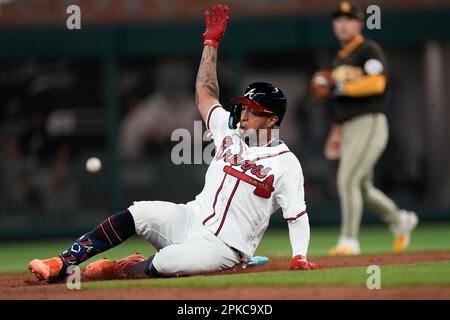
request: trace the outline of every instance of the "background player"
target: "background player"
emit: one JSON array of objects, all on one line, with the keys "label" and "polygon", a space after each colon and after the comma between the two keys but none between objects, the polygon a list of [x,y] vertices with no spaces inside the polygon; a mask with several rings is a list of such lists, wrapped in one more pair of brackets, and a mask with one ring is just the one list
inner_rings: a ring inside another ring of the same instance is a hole
[{"label": "background player", "polygon": [[274,137],[273,129],[281,123],[287,107],[287,100],[281,89],[267,83],[253,83],[247,88],[243,97],[234,99],[235,104],[229,113],[219,105],[219,89],[216,72],[217,48],[227,26],[228,18],[228,7],[219,5],[212,8],[212,15],[205,11],[206,29],[204,35],[204,48],[196,82],[196,100],[198,108],[207,128],[211,131],[216,148],[216,154],[207,171],[203,191],[192,201],[184,205],[159,201],[146,201],[136,202],[126,210],[109,217],[93,230],[80,237],[56,258],[30,261],[29,268],[40,278],[50,281],[64,279],[68,266],[78,264],[101,252],[118,245],[136,232],[160,251],[147,260],[141,255],[135,254],[118,261],[103,259],[87,265],[85,276],[92,279],[131,278],[150,276],[175,276],[217,271],[241,264],[246,266],[255,251],[268,225],[271,214],[280,207],[288,223],[292,252],[291,269],[314,269],[322,268],[306,260],[310,234],[308,217],[304,197],[302,169],[298,160],[283,142]]},{"label": "background player", "polygon": [[363,206],[378,214],[389,226],[394,235],[393,251],[397,252],[402,251],[408,247],[411,232],[419,221],[415,213],[399,210],[395,203],[372,184],[374,167],[385,148],[388,140],[388,123],[386,117],[386,95],[388,74],[385,56],[380,46],[374,42],[364,38],[361,34],[364,24],[364,14],[360,8],[347,1],[342,1],[337,11],[333,13],[333,30],[342,47],[334,59],[332,72],[321,71],[314,75],[312,81],[313,97],[322,98],[332,94],[334,123],[332,127],[325,146],[325,154],[328,159],[340,159],[338,171],[338,190],[341,208],[341,235],[336,246],[329,251],[329,255],[353,255],[361,253],[358,238]]}]

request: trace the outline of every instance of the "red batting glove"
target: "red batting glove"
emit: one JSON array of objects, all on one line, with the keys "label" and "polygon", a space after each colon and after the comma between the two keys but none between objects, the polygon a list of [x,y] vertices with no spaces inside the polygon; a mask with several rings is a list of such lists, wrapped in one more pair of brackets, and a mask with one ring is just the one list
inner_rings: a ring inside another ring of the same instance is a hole
[{"label": "red batting glove", "polygon": [[314,270],[325,269],[325,266],[321,265],[318,265],[314,263],[307,261],[306,257],[305,257],[301,255],[296,255],[298,256],[294,256],[291,260],[291,270]]},{"label": "red batting glove", "polygon": [[203,35],[204,41],[204,45],[210,45],[216,48],[218,47],[219,43],[225,32],[227,25],[229,17],[228,16],[228,7],[225,5],[223,6],[221,4],[212,6],[211,15],[207,9],[205,12],[206,32]]}]

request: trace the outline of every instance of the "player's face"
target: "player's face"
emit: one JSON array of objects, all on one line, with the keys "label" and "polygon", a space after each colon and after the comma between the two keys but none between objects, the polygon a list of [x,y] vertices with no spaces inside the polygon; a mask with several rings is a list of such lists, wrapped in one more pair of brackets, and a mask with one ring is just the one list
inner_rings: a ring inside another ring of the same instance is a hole
[{"label": "player's face", "polygon": [[241,113],[240,122],[240,133],[244,133],[250,129],[257,130],[261,129],[272,128],[275,124],[278,118],[272,114],[267,113],[258,111],[250,108],[245,105]]},{"label": "player's face", "polygon": [[347,43],[351,41],[354,37],[360,34],[362,29],[362,25],[361,21],[345,16],[340,16],[333,19],[333,27],[334,33],[338,40],[342,43]]}]

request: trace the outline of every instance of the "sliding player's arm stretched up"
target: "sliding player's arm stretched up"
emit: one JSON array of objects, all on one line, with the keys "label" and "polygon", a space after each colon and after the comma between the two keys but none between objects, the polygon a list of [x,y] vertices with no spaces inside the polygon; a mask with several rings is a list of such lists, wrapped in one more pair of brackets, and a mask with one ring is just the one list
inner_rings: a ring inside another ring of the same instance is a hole
[{"label": "sliding player's arm stretched up", "polygon": [[219,103],[219,87],[217,77],[217,56],[219,43],[225,32],[228,21],[228,6],[217,5],[212,7],[212,11],[211,15],[207,9],[205,12],[206,30],[203,35],[204,41],[204,47],[200,64],[196,81],[196,103],[199,111],[204,121],[206,122],[208,112],[211,107]]}]

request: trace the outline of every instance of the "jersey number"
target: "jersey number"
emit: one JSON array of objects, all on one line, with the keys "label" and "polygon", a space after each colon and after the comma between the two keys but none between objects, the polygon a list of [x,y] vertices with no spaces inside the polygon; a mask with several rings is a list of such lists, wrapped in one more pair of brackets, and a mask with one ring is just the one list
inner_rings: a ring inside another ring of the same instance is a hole
[{"label": "jersey number", "polygon": [[237,178],[238,179],[250,184],[256,187],[254,191],[255,195],[268,199],[270,198],[271,194],[274,190],[273,186],[274,176],[273,174],[269,176],[262,181],[251,177],[242,172],[237,170],[230,166],[225,166],[223,170],[228,174]]}]

